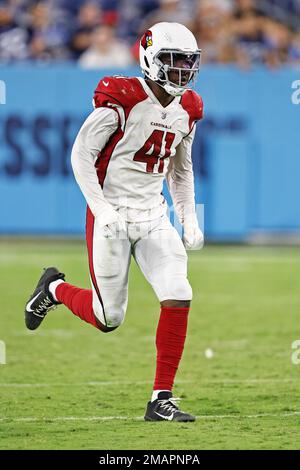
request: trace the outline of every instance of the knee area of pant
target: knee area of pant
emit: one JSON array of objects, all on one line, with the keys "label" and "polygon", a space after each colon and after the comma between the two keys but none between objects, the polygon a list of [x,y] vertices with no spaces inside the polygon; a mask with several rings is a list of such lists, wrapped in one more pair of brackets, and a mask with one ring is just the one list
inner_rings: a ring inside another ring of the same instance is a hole
[{"label": "knee area of pant", "polygon": [[105,312],[101,307],[101,310],[94,307],[94,313],[99,330],[106,333],[113,331],[122,324],[125,314],[125,309],[120,306],[115,306],[105,306]]},{"label": "knee area of pant", "polygon": [[123,322],[125,314],[125,310],[122,308],[118,308],[114,307],[116,308],[107,308],[105,312],[106,325],[110,332],[112,330],[110,329],[115,329],[120,326]]},{"label": "knee area of pant", "polygon": [[[162,286],[162,294],[163,300],[166,299],[188,300],[192,300],[193,294],[191,286],[189,282],[185,277],[181,279],[170,279],[165,286],[165,290]],[[162,282],[161,286],[165,285]]]}]

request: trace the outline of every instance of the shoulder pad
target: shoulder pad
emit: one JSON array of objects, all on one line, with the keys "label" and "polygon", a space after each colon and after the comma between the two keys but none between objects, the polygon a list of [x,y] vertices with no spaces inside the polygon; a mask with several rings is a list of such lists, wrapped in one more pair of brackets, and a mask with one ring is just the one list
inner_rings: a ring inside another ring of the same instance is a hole
[{"label": "shoulder pad", "polygon": [[148,96],[137,78],[133,77],[112,76],[102,78],[95,91],[94,98],[94,104],[96,108],[103,106],[109,106],[109,102],[123,107],[127,116],[131,109],[139,102],[145,100]]},{"label": "shoulder pad", "polygon": [[189,116],[189,124],[190,130],[195,122],[202,119],[203,117],[203,101],[200,95],[198,95],[195,91],[191,90],[187,90],[182,96],[181,100],[181,104],[182,106],[188,114]]}]

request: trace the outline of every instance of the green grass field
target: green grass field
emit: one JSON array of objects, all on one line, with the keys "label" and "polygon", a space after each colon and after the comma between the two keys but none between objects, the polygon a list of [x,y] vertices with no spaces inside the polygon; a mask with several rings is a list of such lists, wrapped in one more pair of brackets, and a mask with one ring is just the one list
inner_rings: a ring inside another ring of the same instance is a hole
[{"label": "green grass field", "polygon": [[[277,449],[300,448],[300,367],[291,363],[291,343],[300,337],[300,254],[298,248],[207,247],[201,252],[190,254],[189,270],[194,297],[190,318],[188,338],[174,393],[182,398],[181,408],[198,416],[196,423],[149,423],[141,420],[150,395],[155,364],[155,347],[154,340],[159,309],[155,296],[133,261],[131,269],[129,306],[125,323],[113,333],[103,334],[75,317],[63,307],[52,312],[37,332],[26,331],[23,320],[24,302],[32,290],[43,266],[55,264],[66,273],[69,282],[85,287],[89,286],[85,249],[84,244],[72,242],[0,242],[1,292],[0,340],[6,343],[7,365],[0,365],[0,449],[7,449]],[[204,354],[205,348],[213,348],[214,358],[208,360]]]}]

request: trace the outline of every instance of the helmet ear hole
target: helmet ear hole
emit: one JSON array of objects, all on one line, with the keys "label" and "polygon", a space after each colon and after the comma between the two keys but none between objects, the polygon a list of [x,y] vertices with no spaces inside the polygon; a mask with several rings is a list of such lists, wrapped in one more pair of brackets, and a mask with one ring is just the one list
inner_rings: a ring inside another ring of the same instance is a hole
[{"label": "helmet ear hole", "polygon": [[148,60],[146,56],[144,56],[144,61],[148,69],[150,67],[149,64]]},{"label": "helmet ear hole", "polygon": [[162,70],[161,69],[158,73],[158,77],[159,79],[163,79],[164,78],[164,74]]}]

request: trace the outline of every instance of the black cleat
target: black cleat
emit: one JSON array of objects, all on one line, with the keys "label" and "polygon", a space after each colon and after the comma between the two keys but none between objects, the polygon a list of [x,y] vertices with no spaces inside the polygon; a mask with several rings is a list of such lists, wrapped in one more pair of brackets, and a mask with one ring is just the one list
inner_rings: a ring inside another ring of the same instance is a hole
[{"label": "black cleat", "polygon": [[50,267],[45,269],[37,285],[35,290],[31,296],[26,304],[25,309],[25,323],[27,328],[31,330],[35,330],[41,323],[45,317],[48,312],[53,309],[61,303],[55,301],[53,297],[49,291],[49,286],[50,282],[60,279],[65,280],[65,275],[61,273],[54,267]]},{"label": "black cleat", "polygon": [[167,421],[188,422],[196,421],[196,417],[184,412],[180,411],[176,403],[177,399],[172,397],[172,393],[167,391],[163,391],[158,394],[158,398],[152,402],[148,402],[146,413],[144,417],[145,421]]}]

